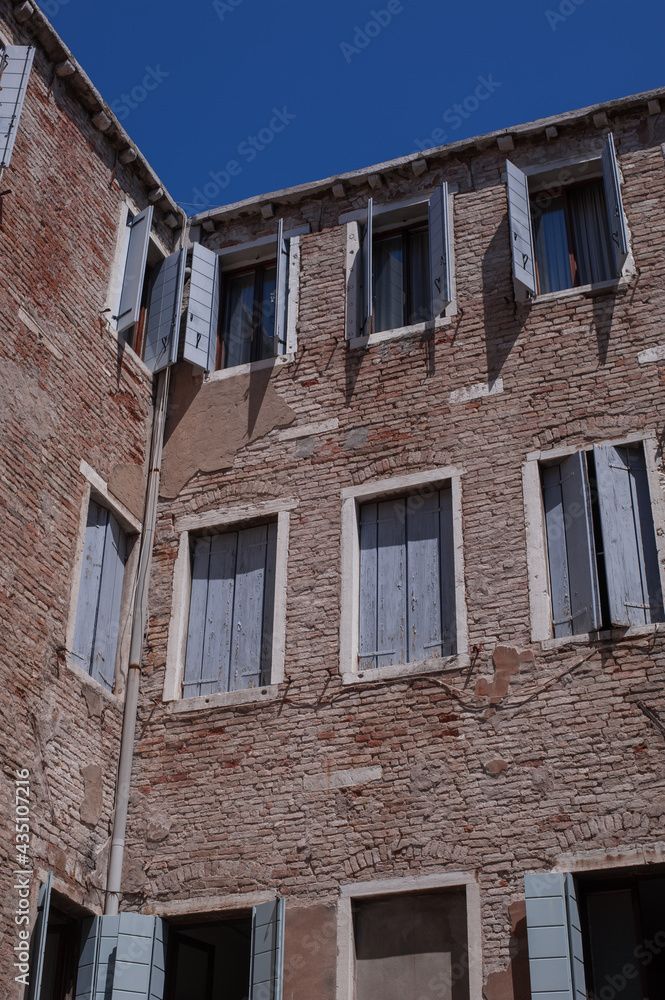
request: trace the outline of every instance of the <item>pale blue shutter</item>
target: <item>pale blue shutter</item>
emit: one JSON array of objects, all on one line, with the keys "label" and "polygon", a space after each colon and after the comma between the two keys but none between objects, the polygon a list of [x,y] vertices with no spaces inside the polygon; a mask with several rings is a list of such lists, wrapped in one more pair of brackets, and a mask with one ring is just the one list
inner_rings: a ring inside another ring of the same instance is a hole
[{"label": "pale blue shutter", "polygon": [[430,197],[429,206],[429,242],[432,318],[436,318],[452,301],[452,251],[447,182],[443,182]]},{"label": "pale blue shutter", "polygon": [[228,679],[235,584],[237,533],[231,532],[212,536],[201,537],[196,540],[193,565],[187,650],[183,697],[199,696],[228,690]]},{"label": "pale blue shutter", "polygon": [[152,221],[154,207],[150,206],[131,220],[128,246],[119,307],[116,319],[117,331],[122,333],[138,321],[140,309]]},{"label": "pale blue shutter", "polygon": [[262,662],[265,668],[265,659],[263,655],[264,617],[264,601],[266,590],[266,571],[270,548],[269,539],[275,537],[276,523],[271,523],[245,529],[238,533],[231,655],[229,673],[229,690],[236,690],[259,686],[261,682]]},{"label": "pale blue shutter", "polygon": [[451,488],[450,487],[427,496],[416,496],[408,499],[406,505],[406,541],[408,574],[407,609],[409,649],[409,660],[420,660],[449,655],[455,652],[454,571]]},{"label": "pale blue shutter", "polygon": [[153,916],[123,912],[117,917],[118,923],[116,952],[113,974],[113,985],[109,1000],[161,1000],[164,993],[164,950],[162,920]]},{"label": "pale blue shutter", "polygon": [[110,689],[114,687],[115,663],[119,626],[125,565],[127,558],[127,537],[114,516],[109,512],[105,512],[107,516],[103,561],[99,592],[97,616],[94,638],[94,649],[90,674]]},{"label": "pale blue shutter", "polygon": [[216,345],[219,290],[219,262],[217,254],[195,242],[192,248],[191,275],[185,335],[184,358],[201,369],[210,370],[214,367],[214,350]]},{"label": "pale blue shutter", "polygon": [[249,1000],[282,1000],[284,945],[284,900],[280,898],[254,907],[252,913],[252,933]]},{"label": "pale blue shutter", "polygon": [[659,571],[647,475],[642,448],[595,446],[594,453],[611,623],[615,625],[639,625],[662,620],[662,602]]},{"label": "pale blue shutter", "polygon": [[2,54],[2,67],[0,75],[0,169],[8,167],[11,159],[35,51],[34,47],[8,45]]},{"label": "pale blue shutter", "polygon": [[286,353],[295,353],[297,345],[297,330],[300,265],[300,236],[292,236],[289,240],[289,260],[288,287],[286,307]]},{"label": "pale blue shutter", "polygon": [[373,200],[369,197],[367,208],[367,216],[364,229],[362,246],[363,262],[363,324],[361,334],[368,337],[373,331],[374,322],[373,311],[373,224],[372,220]]},{"label": "pale blue shutter", "polygon": [[529,962],[532,1000],[585,1000],[586,996],[581,932],[573,876],[556,873],[525,874],[525,887]]},{"label": "pale blue shutter", "polygon": [[[101,931],[103,918],[98,916],[83,921],[76,984],[75,1000],[98,1000],[97,986]],[[103,972],[99,990],[100,995],[99,1000],[103,1000],[107,975],[109,955],[106,953]],[[111,945],[115,948],[115,938]]]},{"label": "pale blue shutter", "polygon": [[604,185],[609,225],[616,268],[616,276],[620,275],[624,264],[629,252],[628,235],[623,207],[618,167],[613,136],[610,132],[606,137],[601,158]]},{"label": "pale blue shutter", "polygon": [[553,619],[554,637],[585,633],[599,629],[601,625],[601,612],[592,519],[590,493],[584,452],[577,452],[560,464],[542,468],[542,475]]},{"label": "pale blue shutter", "polygon": [[143,353],[146,366],[153,372],[158,372],[177,359],[178,340],[185,274],[186,250],[182,248],[161,261],[156,267],[150,298]]},{"label": "pale blue shutter", "polygon": [[531,223],[531,215],[527,176],[507,159],[506,164],[508,207],[513,274],[517,289],[527,293],[536,294],[534,251]]},{"label": "pale blue shutter", "polygon": [[406,555],[406,510],[404,498],[378,503],[363,504],[360,513],[360,554],[359,669],[405,663],[407,659],[407,578]]},{"label": "pale blue shutter", "polygon": [[52,882],[52,873],[49,872],[45,883],[41,885],[39,891],[37,915],[33,937],[30,979],[29,1000],[40,1000],[46,947]]},{"label": "pale blue shutter", "polygon": [[284,354],[286,350],[286,327],[287,305],[287,294],[289,271],[289,241],[284,238],[283,231],[283,220],[279,219],[278,224],[276,264],[276,275],[274,313],[274,350],[275,356]]},{"label": "pale blue shutter", "polygon": [[107,511],[91,500],[89,504],[84,545],[72,654],[85,670],[89,671],[90,667],[99,599],[99,593],[106,536]]}]

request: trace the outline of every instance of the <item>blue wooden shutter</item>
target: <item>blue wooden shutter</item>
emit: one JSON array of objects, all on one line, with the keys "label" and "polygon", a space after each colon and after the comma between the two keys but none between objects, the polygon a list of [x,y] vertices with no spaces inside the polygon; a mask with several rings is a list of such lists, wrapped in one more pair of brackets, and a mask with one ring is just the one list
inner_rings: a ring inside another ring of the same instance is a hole
[{"label": "blue wooden shutter", "polygon": [[274,350],[275,356],[284,354],[286,350],[286,324],[287,294],[289,271],[289,248],[288,243],[283,234],[283,220],[279,219],[278,224],[276,263],[276,275],[274,313]]},{"label": "blue wooden shutter", "polygon": [[89,504],[84,545],[72,654],[83,668],[89,672],[91,660],[96,622],[108,515],[107,511],[91,500]]},{"label": "blue wooden shutter", "polygon": [[517,292],[536,294],[536,287],[534,253],[534,246],[532,234],[530,205],[527,176],[507,159],[506,164],[508,205],[511,250],[514,280]]},{"label": "blue wooden shutter", "polygon": [[286,308],[286,353],[291,354],[296,351],[297,343],[297,327],[298,311],[300,264],[300,236],[292,236],[289,240],[289,252],[288,285]]},{"label": "blue wooden shutter", "polygon": [[177,353],[185,272],[186,250],[182,249],[165,258],[156,266],[153,285],[150,297],[143,354],[145,363],[151,371],[158,372],[177,359]]},{"label": "blue wooden shutter", "polygon": [[8,45],[1,56],[0,89],[0,169],[8,167],[11,159],[35,51],[34,47]]},{"label": "blue wooden shutter", "polygon": [[373,224],[372,220],[373,200],[368,198],[367,215],[363,236],[362,250],[363,258],[363,322],[361,336],[369,336],[373,331],[374,320],[373,313]]},{"label": "blue wooden shutter", "polygon": [[52,881],[52,873],[48,872],[46,883],[40,885],[38,901],[38,909],[33,938],[30,978],[29,1000],[40,1000],[46,947],[49,915]]},{"label": "blue wooden shutter", "polygon": [[116,319],[117,331],[122,333],[138,321],[140,309],[152,221],[154,207],[150,206],[131,220],[128,246],[119,307]]},{"label": "blue wooden shutter", "polygon": [[116,951],[110,1000],[162,1000],[164,993],[164,946],[162,922],[160,918],[141,914],[122,912],[117,919],[118,923]]},{"label": "blue wooden shutter", "polygon": [[407,628],[406,506],[404,498],[377,503],[363,504],[360,511],[360,595],[359,618],[359,669],[405,663],[408,659]]},{"label": "blue wooden shutter", "polygon": [[447,182],[443,182],[435,191],[429,200],[429,244],[432,318],[436,318],[452,302],[452,252]]},{"label": "blue wooden shutter", "polygon": [[442,587],[440,557],[440,512],[439,495],[438,491],[430,495],[409,497],[406,502],[406,510],[408,585],[407,600],[409,660],[422,660],[443,655],[442,616]]},{"label": "blue wooden shutter", "polygon": [[115,669],[115,663],[120,617],[125,564],[127,559],[127,537],[115,518],[110,512],[106,512],[107,518],[102,569],[99,592],[97,616],[94,639],[94,648],[90,674],[109,689],[113,689]]},{"label": "blue wooden shutter", "polygon": [[647,475],[642,448],[595,446],[594,453],[611,623],[615,625],[638,625],[662,620],[662,597]]},{"label": "blue wooden shutter", "polygon": [[543,495],[547,538],[554,636],[559,637],[597,630],[601,624],[601,614],[589,486],[584,453],[578,452],[559,464],[542,468]]},{"label": "blue wooden shutter", "polygon": [[[97,1000],[97,984],[102,922],[102,917],[97,916],[83,921],[81,941],[78,964],[75,1000]],[[99,991],[104,995],[102,991],[105,984],[109,956],[107,954]]]},{"label": "blue wooden shutter", "polygon": [[264,614],[264,601],[266,590],[267,563],[270,551],[274,552],[274,544],[269,547],[269,539],[275,539],[276,523],[271,523],[248,528],[238,532],[238,538],[231,652],[229,672],[229,690],[236,690],[259,686],[261,682],[262,663],[265,671],[265,659],[263,654]]},{"label": "blue wooden shutter", "polygon": [[610,132],[606,137],[601,158],[604,185],[609,225],[616,268],[616,276],[620,275],[624,264],[629,252],[628,235],[623,207],[618,167],[613,136]]},{"label": "blue wooden shutter", "polygon": [[214,352],[216,345],[219,290],[219,262],[217,254],[195,242],[192,248],[191,274],[185,336],[184,358],[196,366],[205,370],[214,369]]},{"label": "blue wooden shutter", "polygon": [[283,980],[284,934],[284,900],[280,898],[254,907],[252,913],[252,933],[249,1000],[281,1000]]},{"label": "blue wooden shutter", "polygon": [[199,696],[228,690],[228,679],[235,584],[237,533],[231,532],[212,536],[201,537],[196,540],[192,575],[188,637],[183,697]]},{"label": "blue wooden shutter", "polygon": [[442,617],[442,645],[441,656],[454,655],[457,651],[456,633],[457,629],[455,581],[455,546],[454,539],[452,489],[450,485],[439,491],[440,544],[440,562]]},{"label": "blue wooden shutter", "polygon": [[525,874],[525,886],[528,944],[532,1000],[585,1000],[586,994],[580,924],[574,885],[573,876],[556,873]]}]

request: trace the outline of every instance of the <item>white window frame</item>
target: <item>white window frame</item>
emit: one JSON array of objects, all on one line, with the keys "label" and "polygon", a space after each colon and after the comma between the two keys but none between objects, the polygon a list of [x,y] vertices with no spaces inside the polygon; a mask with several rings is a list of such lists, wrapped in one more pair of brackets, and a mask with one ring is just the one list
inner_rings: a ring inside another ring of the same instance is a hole
[{"label": "white window frame", "polygon": [[[578,177],[573,176],[561,183],[561,188],[580,180],[602,179],[601,158],[603,148],[602,143],[597,152],[588,153],[555,161],[523,166],[516,162],[515,164],[527,177],[529,185],[529,203],[533,194],[537,193],[537,187],[532,192],[532,180],[537,185],[537,177],[556,171],[564,172],[569,168],[584,167],[584,176]],[[628,240],[629,252],[620,276],[600,282],[585,284],[546,293],[538,293],[532,297],[534,302],[547,302],[577,295],[593,295],[603,291],[627,285],[636,272],[632,249],[632,235],[624,210],[624,216]],[[623,173],[617,161],[620,186],[624,185]],[[587,166],[593,164],[590,171],[586,174]],[[501,179],[506,183],[506,174]]]},{"label": "white window frame", "polygon": [[[540,463],[565,459],[578,452],[591,452],[594,446],[586,441],[579,444],[528,453],[522,467],[522,472],[531,630],[531,641],[541,643],[545,649],[573,643],[587,643],[591,635],[595,636],[599,633],[584,633],[554,638],[549,575],[549,562],[540,469]],[[641,432],[594,443],[616,447],[641,443],[644,451],[660,574],[661,588],[665,588],[665,533],[657,528],[665,524],[665,496],[661,485],[658,457],[658,440],[655,432]],[[621,629],[622,634],[637,635],[665,631],[665,623],[654,623]]]},{"label": "white window frame", "polygon": [[[287,569],[290,522],[290,512],[299,505],[296,499],[284,499],[251,506],[242,506],[183,517],[176,521],[175,529],[179,537],[178,552],[173,571],[172,606],[169,626],[163,700],[174,712],[189,711],[209,707],[269,701],[277,698],[279,685],[284,679]],[[191,588],[190,534],[203,530],[231,531],[248,523],[276,517],[277,521],[274,616],[270,684],[258,687],[186,698],[181,695],[185,668]]]},{"label": "white window frame", "polygon": [[[133,611],[133,595],[139,555],[142,524],[109,490],[108,485],[85,461],[80,461],[80,472],[85,481],[80,510],[79,527],[74,558],[65,644],[67,652],[66,663],[76,675],[116,701],[123,693],[130,646]],[[128,536],[131,546],[125,567],[121,604],[119,632],[114,673],[114,687],[112,692],[82,668],[72,654],[85,547],[86,529],[90,500],[99,504],[112,513]]]},{"label": "white window frame", "polygon": [[[397,677],[427,674],[447,669],[459,669],[469,665],[467,620],[465,594],[462,524],[462,497],[461,478],[465,470],[452,467],[441,467],[426,472],[387,478],[343,489],[341,493],[341,563],[340,670],[343,684],[365,684]],[[358,670],[360,562],[360,547],[359,507],[362,503],[406,494],[420,486],[436,487],[451,483],[455,577],[454,581],[457,653],[452,656]]]},{"label": "white window frame", "polygon": [[[297,334],[300,280],[301,276],[301,244],[300,237],[311,232],[308,224],[284,232],[284,239],[292,240],[289,265],[286,328],[286,350],[284,354],[269,358],[208,372],[205,376],[206,381],[222,380],[237,375],[246,374],[291,363],[295,360],[298,348]],[[220,293],[220,331],[223,317],[223,282],[225,273],[254,264],[258,265],[275,258],[277,246],[277,234],[245,243],[223,248],[216,251],[219,258],[221,272]]]},{"label": "white window frame", "polygon": [[[455,252],[451,256],[451,271],[452,277],[451,302],[436,319],[384,331],[374,332],[367,336],[360,336],[362,285],[362,255],[360,222],[367,218],[367,208],[340,215],[338,222],[346,225],[345,284],[346,290],[345,325],[347,341],[351,349],[363,348],[404,336],[439,330],[451,324],[453,316],[457,315],[457,292],[455,270]],[[374,205],[372,213],[374,237],[385,231],[400,227],[407,229],[411,223],[428,222],[429,195],[420,195],[398,202]],[[454,196],[458,187],[450,184],[448,197],[450,240],[451,247],[455,247],[454,222]],[[396,223],[394,216],[403,213],[408,217]]]},{"label": "white window frame", "polygon": [[482,987],[482,930],[480,888],[473,874],[468,872],[451,872],[354,883],[340,885],[340,896],[338,902],[338,943],[336,1000],[355,1000],[355,967],[352,907],[353,900],[384,896],[410,895],[426,891],[464,888],[466,897],[467,923],[467,947],[469,959],[469,1000],[483,1000]]}]

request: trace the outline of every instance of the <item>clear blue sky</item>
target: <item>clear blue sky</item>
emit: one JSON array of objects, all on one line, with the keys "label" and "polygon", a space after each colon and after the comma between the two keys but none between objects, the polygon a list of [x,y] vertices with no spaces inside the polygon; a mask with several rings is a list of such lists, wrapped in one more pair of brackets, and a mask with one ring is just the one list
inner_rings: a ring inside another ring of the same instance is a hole
[{"label": "clear blue sky", "polygon": [[519,0],[467,3],[428,0],[198,0],[36,0],[177,201],[191,214],[208,204],[222,204],[358,168],[416,151],[417,145],[437,145],[664,85],[665,3],[654,0]]}]

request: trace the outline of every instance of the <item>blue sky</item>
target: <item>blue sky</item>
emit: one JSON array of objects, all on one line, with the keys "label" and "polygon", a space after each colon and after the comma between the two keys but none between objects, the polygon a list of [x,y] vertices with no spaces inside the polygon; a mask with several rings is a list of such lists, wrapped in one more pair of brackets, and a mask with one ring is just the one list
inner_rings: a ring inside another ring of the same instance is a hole
[{"label": "blue sky", "polygon": [[616,0],[519,0],[508,2],[445,3],[435,0],[206,0],[37,0],[173,196],[191,215],[207,205],[218,205],[362,167],[422,149],[664,85],[665,4],[660,0],[634,0],[629,6]]}]

